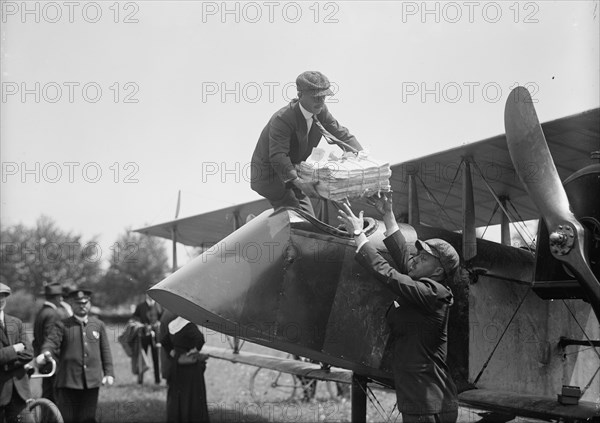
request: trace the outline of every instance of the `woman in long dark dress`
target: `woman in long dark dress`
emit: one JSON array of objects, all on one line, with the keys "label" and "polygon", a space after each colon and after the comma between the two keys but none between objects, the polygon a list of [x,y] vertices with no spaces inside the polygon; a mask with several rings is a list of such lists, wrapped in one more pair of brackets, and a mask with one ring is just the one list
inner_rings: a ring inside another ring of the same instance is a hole
[{"label": "woman in long dark dress", "polygon": [[172,365],[170,374],[167,380],[168,385],[167,402],[167,422],[209,422],[206,389],[204,375],[207,356],[199,352],[205,342],[203,335],[196,325],[180,317],[178,317],[168,324],[168,328],[162,340],[162,345],[166,352],[172,359]]}]

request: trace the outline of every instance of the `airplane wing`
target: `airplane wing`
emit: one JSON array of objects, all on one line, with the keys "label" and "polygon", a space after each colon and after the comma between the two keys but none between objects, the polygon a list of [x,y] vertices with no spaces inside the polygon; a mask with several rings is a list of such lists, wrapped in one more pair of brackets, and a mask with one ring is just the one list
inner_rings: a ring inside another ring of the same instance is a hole
[{"label": "airplane wing", "polygon": [[262,199],[251,202],[243,203],[233,206],[205,213],[178,219],[154,225],[134,230],[135,231],[147,235],[160,237],[168,239],[173,239],[173,231],[175,231],[177,241],[185,245],[200,247],[209,247],[217,243],[244,223],[247,217],[252,214],[257,215],[271,207],[267,200]]},{"label": "airplane wing", "polygon": [[207,354],[211,357],[233,362],[265,368],[310,378],[348,384],[352,383],[352,371],[338,368],[323,369],[319,364],[284,358],[249,352],[240,351],[235,353],[231,350],[223,348],[208,346],[203,346],[202,352]]},{"label": "airplane wing", "polygon": [[[522,221],[539,218],[539,213],[522,186],[513,166],[506,145],[506,138],[503,134],[494,137],[391,166],[392,172],[391,185],[394,192],[394,209],[400,216],[408,214],[408,177],[411,173],[416,178],[421,224],[455,230],[461,229],[463,212],[462,205],[461,164],[464,159],[470,160],[473,177],[473,190],[476,207],[475,225],[480,226],[500,224],[501,212],[494,213],[496,206],[495,196],[508,199],[510,209],[515,211],[515,220]],[[577,170],[596,161],[591,156],[591,152],[600,150],[600,110],[599,108],[544,123],[542,127],[561,179],[565,178]],[[249,214],[257,215],[271,207],[266,200],[259,200],[137,229],[134,231],[149,235],[172,239],[175,230],[177,242],[191,246],[212,246],[234,231],[237,225],[242,225]],[[365,214],[377,214],[365,201],[353,201],[353,210],[365,210]],[[538,171],[536,163],[523,163],[531,177],[535,177]],[[329,216],[337,215],[335,207],[329,203],[328,212]]]}]

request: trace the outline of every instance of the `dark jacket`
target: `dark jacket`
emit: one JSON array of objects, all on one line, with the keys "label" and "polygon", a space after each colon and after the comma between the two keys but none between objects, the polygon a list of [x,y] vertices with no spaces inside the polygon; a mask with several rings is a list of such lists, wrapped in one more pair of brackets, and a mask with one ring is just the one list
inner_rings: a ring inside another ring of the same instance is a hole
[{"label": "dark jacket", "polygon": [[447,349],[447,331],[449,311],[453,301],[451,289],[442,283],[426,278],[414,280],[406,274],[408,255],[405,245],[405,241],[399,230],[383,240],[400,271],[395,270],[376,250],[370,243],[366,243],[355,257],[365,268],[370,269],[375,277],[397,295],[395,302],[390,307],[386,317],[391,329],[393,342],[393,371],[399,411],[409,414],[433,414],[457,409],[457,392],[446,363]]},{"label": "dark jacket", "polygon": [[58,310],[47,304],[44,304],[36,316],[33,328],[33,348],[35,357],[41,353],[41,348],[45,340],[49,335],[53,326],[59,322],[62,318]]},{"label": "dark jacket", "polygon": [[[32,346],[24,330],[22,320],[4,313],[4,321],[7,331],[0,330],[0,406],[6,406],[11,400],[14,388],[23,400],[31,398],[29,379],[23,366],[33,359],[33,353]],[[18,343],[23,343],[26,349],[17,353],[13,347],[13,345]]]},{"label": "dark jacket", "polygon": [[144,324],[149,324],[151,323],[149,319],[147,314],[150,309],[156,309],[158,321],[162,317],[163,310],[159,303],[155,303],[151,306],[145,301],[137,305],[132,317]]},{"label": "dark jacket", "polygon": [[[260,136],[251,159],[251,188],[267,199],[279,200],[285,193],[286,187],[284,182],[293,179],[297,176],[294,165],[307,159],[318,144],[322,136],[316,124],[312,125],[308,134],[306,120],[300,108],[298,99],[294,99],[289,104],[278,111],[273,115],[263,130]],[[325,105],[323,109],[316,117],[324,128],[337,138],[347,143],[358,150],[363,150],[356,138],[331,115]]]},{"label": "dark jacket", "polygon": [[56,376],[56,388],[80,389],[100,387],[103,376],[114,376],[112,357],[104,323],[96,317],[89,316],[87,324],[83,325],[73,316],[58,323],[42,347],[42,351],[50,351],[59,363]]}]

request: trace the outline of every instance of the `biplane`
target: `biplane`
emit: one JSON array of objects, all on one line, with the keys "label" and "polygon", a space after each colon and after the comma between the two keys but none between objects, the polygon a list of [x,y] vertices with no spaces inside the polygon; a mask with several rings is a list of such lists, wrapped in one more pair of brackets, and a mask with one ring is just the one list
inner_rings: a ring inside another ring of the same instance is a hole
[{"label": "biplane", "polygon": [[[600,108],[540,124],[527,89],[519,87],[512,91],[505,104],[505,134],[392,166],[391,186],[400,229],[408,242],[436,237],[447,240],[459,251],[464,270],[454,282],[455,301],[449,327],[449,364],[460,391],[459,400],[463,406],[546,420],[600,421],[600,192]],[[200,325],[248,341],[329,364],[346,371],[332,375],[332,379],[352,383],[352,421],[365,421],[364,387],[371,381],[393,388],[390,361],[389,332],[383,316],[394,298],[354,260],[355,247],[352,236],[332,223],[337,213],[335,206],[326,200],[315,203],[318,219],[295,209],[272,210],[264,199],[139,229],[140,233],[167,238],[187,245],[207,247],[204,253],[150,289],[149,294],[167,308]],[[364,201],[352,201],[353,211],[365,210],[365,233],[385,257],[383,226],[373,208]],[[501,233],[499,243],[477,237],[476,229],[498,224]],[[563,387],[579,389],[575,404],[567,404],[561,394]],[[526,235],[526,221],[539,219],[537,234]],[[527,241],[521,247],[511,245],[511,228]],[[237,361],[258,365],[256,360],[241,358]],[[235,355],[221,354],[221,358],[236,360]],[[281,368],[301,372],[286,364]]]}]

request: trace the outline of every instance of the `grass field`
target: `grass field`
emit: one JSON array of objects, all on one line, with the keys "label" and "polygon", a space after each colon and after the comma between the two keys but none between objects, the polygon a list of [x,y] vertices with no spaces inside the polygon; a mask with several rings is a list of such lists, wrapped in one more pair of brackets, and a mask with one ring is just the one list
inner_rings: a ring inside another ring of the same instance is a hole
[{"label": "grass field", "polygon": [[[255,367],[209,358],[205,375],[210,418],[212,423],[271,422],[351,422],[351,405],[347,399],[335,400],[331,399],[323,382],[319,382],[316,401],[305,403],[298,400],[284,401],[271,400],[260,403],[254,401],[250,393],[250,377],[256,371]],[[146,372],[143,385],[137,384],[137,377],[131,373],[130,360],[116,339],[124,328],[124,324],[107,326],[115,368],[116,381],[113,387],[101,387],[97,417],[100,422],[166,422],[166,399],[167,389],[164,381],[155,386],[151,370]],[[394,409],[395,394],[389,391],[373,390],[376,399],[367,402],[367,421],[372,422],[394,421],[401,422],[401,418]],[[221,334],[203,330],[208,345],[226,348],[230,348],[227,338]],[[284,353],[253,344],[245,343],[242,350],[263,353],[285,357]],[[459,422],[475,422],[481,419],[476,412],[460,408]],[[39,380],[32,380],[33,396],[38,397],[41,391]]]}]

